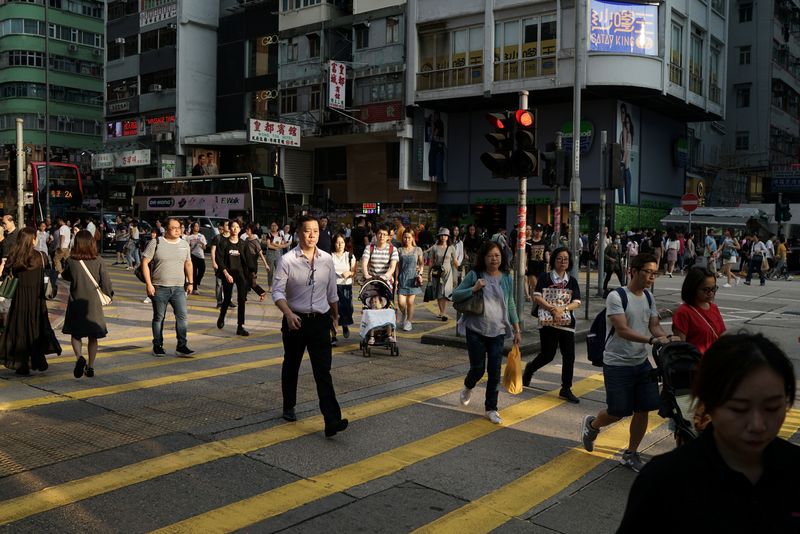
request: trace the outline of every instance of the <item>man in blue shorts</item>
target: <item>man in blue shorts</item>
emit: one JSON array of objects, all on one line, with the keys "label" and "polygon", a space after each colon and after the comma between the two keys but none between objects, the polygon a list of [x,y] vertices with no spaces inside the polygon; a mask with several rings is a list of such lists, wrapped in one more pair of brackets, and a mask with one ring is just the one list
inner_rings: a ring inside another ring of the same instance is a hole
[{"label": "man in blue shorts", "polygon": [[620,462],[638,473],[644,465],[638,453],[638,448],[646,432],[649,412],[658,409],[660,400],[657,384],[651,376],[652,366],[648,359],[651,344],[668,342],[673,336],[667,335],[660,324],[654,298],[648,290],[658,275],[658,264],[655,256],[648,253],[640,253],[631,260],[629,283],[624,289],[627,297],[626,305],[618,291],[609,292],[606,303],[606,331],[611,333],[605,345],[603,371],[608,407],[595,416],[585,415],[582,426],[582,440],[585,450],[592,452],[596,438],[601,428],[614,423],[625,417],[631,416],[629,445],[622,455]]}]

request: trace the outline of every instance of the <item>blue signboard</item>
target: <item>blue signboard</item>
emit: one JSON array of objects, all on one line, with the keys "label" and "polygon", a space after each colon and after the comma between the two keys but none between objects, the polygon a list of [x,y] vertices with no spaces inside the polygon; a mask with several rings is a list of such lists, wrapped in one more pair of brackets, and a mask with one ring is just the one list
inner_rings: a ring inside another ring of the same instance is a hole
[{"label": "blue signboard", "polygon": [[800,191],[800,170],[796,169],[788,169],[786,170],[774,170],[772,174],[771,189],[775,192],[795,192]]},{"label": "blue signboard", "polygon": [[590,51],[621,53],[639,55],[658,56],[658,5],[622,3],[599,0],[591,0],[590,19]]}]

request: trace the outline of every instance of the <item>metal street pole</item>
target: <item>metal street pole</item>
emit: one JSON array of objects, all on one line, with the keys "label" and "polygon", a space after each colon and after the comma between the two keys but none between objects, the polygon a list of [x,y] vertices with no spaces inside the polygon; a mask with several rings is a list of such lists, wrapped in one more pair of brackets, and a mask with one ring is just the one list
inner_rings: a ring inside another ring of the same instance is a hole
[{"label": "metal street pole", "polygon": [[601,159],[600,190],[599,221],[598,244],[598,283],[597,296],[603,296],[602,286],[604,275],[604,259],[606,240],[605,232],[606,186],[609,154],[608,154],[607,131],[603,130],[601,133],[601,148],[602,146]]},{"label": "metal street pole", "polygon": [[24,120],[21,118],[16,118],[16,150],[17,154],[16,165],[17,191],[17,226],[21,228],[25,226],[24,221],[24,188],[25,178],[24,174],[25,166],[25,152],[23,146],[23,126]]},{"label": "metal street pole", "polygon": [[[50,121],[49,110],[50,98],[49,73],[49,2],[45,0],[44,5],[45,31],[44,52],[45,69],[44,71],[45,93],[45,183],[46,205],[46,217],[51,217],[50,204],[50,178],[49,173],[50,151]],[[42,204],[39,204],[40,209]]]},{"label": "metal street pole", "polygon": [[[574,258],[579,258],[581,249],[580,232],[581,198],[580,159],[580,132],[581,110],[581,91],[583,83],[585,52],[585,0],[576,0],[575,5],[575,29],[574,62],[573,111],[573,126],[572,130],[573,140],[573,167],[570,188],[570,213],[569,242]],[[579,260],[573,262],[572,276],[579,277]]]},{"label": "metal street pole", "polygon": [[[557,175],[556,180],[556,185],[554,189],[554,208],[553,213],[554,217],[553,230],[554,228],[553,234],[551,237],[551,247],[554,250],[560,246],[561,222],[561,185],[560,176]],[[562,136],[561,132],[557,132],[555,145],[557,151],[562,149]]]},{"label": "metal street pole", "polygon": [[[517,313],[520,320],[520,328],[524,327],[523,312],[523,308],[525,300],[525,293],[524,289],[525,279],[525,229],[527,221],[527,177],[520,175],[519,180],[517,234],[516,253],[515,293]],[[519,91],[519,109],[528,110],[528,91],[524,90]]]}]

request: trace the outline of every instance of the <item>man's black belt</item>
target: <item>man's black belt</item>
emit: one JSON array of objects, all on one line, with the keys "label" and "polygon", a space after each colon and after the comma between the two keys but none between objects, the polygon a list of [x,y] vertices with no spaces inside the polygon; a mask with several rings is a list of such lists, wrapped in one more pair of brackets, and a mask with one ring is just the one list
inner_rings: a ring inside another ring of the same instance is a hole
[{"label": "man's black belt", "polygon": [[329,310],[325,312],[316,312],[304,313],[292,312],[297,316],[303,319],[311,319],[318,318],[331,315]]}]

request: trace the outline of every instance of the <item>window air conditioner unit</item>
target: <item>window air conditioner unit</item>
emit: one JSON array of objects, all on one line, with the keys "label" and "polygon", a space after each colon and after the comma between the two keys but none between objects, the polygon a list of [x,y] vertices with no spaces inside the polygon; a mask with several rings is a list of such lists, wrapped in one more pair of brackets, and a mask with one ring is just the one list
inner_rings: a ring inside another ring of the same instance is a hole
[{"label": "window air conditioner unit", "polygon": [[115,39],[115,43],[117,44],[121,44],[121,45],[125,44],[126,41],[124,37],[119,37]]},{"label": "window air conditioner unit", "polygon": [[99,48],[97,48],[92,50],[92,52],[94,56],[102,56],[103,54],[103,50]]},{"label": "window air conditioner unit", "polygon": [[151,84],[148,88],[149,92],[160,92],[164,89],[163,88],[161,84]]},{"label": "window air conditioner unit", "polygon": [[76,44],[72,43],[68,45],[68,48],[70,52],[77,52],[78,48],[78,47]]}]

